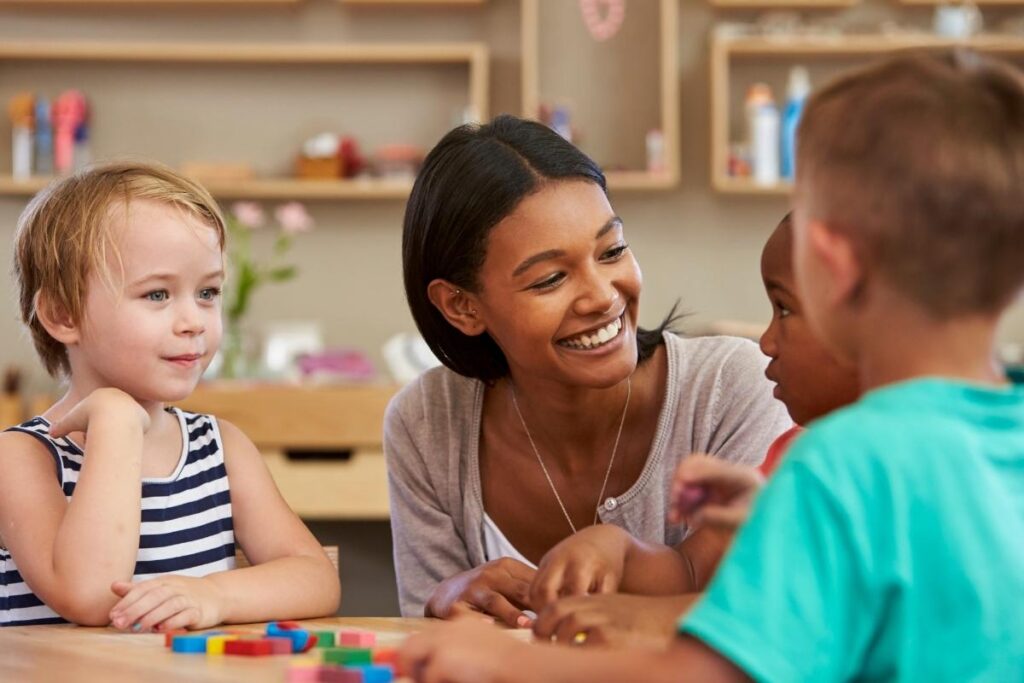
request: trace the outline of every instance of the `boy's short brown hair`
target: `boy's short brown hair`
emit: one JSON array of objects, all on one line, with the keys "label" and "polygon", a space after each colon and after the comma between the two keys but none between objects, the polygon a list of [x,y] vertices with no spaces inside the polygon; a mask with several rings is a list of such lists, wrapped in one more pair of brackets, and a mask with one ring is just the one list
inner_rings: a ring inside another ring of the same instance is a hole
[{"label": "boy's short brown hair", "polygon": [[225,241],[225,222],[218,205],[204,188],[163,165],[145,162],[121,161],[93,165],[51,184],[32,199],[19,218],[15,238],[13,274],[18,288],[21,319],[30,330],[35,348],[48,372],[55,377],[70,371],[65,346],[50,336],[36,316],[37,295],[43,294],[51,305],[77,323],[81,322],[88,279],[95,272],[107,275],[107,253],[116,254],[116,245],[111,236],[111,211],[118,205],[126,207],[133,199],[148,199],[166,203],[182,210],[209,225],[217,232],[221,250]]},{"label": "boy's short brown hair", "polygon": [[845,75],[815,94],[808,102],[798,136],[796,202],[809,216],[851,236],[867,268],[881,273],[888,281],[938,319],[973,313],[994,314],[1009,305],[1024,283],[1024,82],[1016,68],[965,50],[940,54],[909,53]]}]

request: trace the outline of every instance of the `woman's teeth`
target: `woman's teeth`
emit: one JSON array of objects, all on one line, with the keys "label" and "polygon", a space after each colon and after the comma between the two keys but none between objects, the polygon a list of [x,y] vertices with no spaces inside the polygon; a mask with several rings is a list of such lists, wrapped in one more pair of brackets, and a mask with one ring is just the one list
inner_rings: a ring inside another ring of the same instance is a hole
[{"label": "woman's teeth", "polygon": [[622,318],[621,316],[604,327],[591,334],[586,334],[560,341],[559,344],[576,349],[592,349],[604,345],[616,337],[622,328]]}]

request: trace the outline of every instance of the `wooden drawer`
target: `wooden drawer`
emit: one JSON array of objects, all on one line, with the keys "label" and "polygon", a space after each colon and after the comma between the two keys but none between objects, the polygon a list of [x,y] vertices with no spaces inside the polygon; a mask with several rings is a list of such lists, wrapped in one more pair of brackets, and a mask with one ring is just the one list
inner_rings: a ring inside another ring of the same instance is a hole
[{"label": "wooden drawer", "polygon": [[379,450],[356,450],[345,460],[304,460],[290,459],[283,451],[265,450],[263,454],[267,465],[281,493],[295,512],[304,519],[325,520],[385,520],[389,518],[387,475],[383,453]]}]

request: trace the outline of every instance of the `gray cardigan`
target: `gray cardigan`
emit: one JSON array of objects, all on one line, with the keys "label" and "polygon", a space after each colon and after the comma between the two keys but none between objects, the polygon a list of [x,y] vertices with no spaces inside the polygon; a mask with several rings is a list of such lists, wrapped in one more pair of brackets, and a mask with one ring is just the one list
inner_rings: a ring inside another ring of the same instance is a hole
[{"label": "gray cardigan", "polygon": [[[421,375],[392,399],[385,416],[384,449],[387,460],[395,562],[401,611],[404,616],[422,616],[426,602],[439,582],[486,562],[483,539],[483,510],[478,456],[484,384],[438,367]],[[792,425],[783,405],[772,397],[771,384],[762,374],[767,361],[751,341],[728,337],[681,338],[666,332],[667,368],[666,392],[648,459],[637,481],[623,495],[606,499],[600,510],[601,522],[618,524],[640,539],[674,546],[683,540],[688,530],[666,523],[672,475],[680,459],[694,452],[709,453],[737,463],[759,465],[773,439]]]}]

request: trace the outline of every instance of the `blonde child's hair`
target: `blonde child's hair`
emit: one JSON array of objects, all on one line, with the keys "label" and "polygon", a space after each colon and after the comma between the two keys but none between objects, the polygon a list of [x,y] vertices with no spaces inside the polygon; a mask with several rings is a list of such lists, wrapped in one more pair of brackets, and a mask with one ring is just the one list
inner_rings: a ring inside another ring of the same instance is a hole
[{"label": "blonde child's hair", "polygon": [[132,200],[150,200],[167,203],[215,229],[222,252],[225,244],[225,221],[217,203],[203,187],[161,164],[135,161],[117,161],[93,165],[49,185],[32,199],[19,218],[15,236],[13,275],[17,285],[22,322],[29,328],[35,348],[48,372],[55,377],[69,373],[68,357],[64,345],[49,335],[37,317],[37,301],[41,294],[50,306],[76,324],[82,321],[88,281],[93,272],[110,281],[108,254],[120,259],[111,228],[111,214],[117,208],[127,208]]}]

